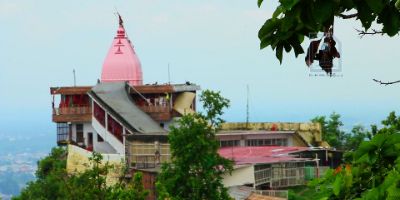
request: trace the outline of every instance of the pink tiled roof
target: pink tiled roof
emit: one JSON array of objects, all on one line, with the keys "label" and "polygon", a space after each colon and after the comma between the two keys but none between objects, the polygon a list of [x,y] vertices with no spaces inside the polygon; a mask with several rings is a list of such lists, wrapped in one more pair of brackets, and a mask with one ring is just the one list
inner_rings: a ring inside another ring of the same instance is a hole
[{"label": "pink tiled roof", "polygon": [[130,41],[126,35],[125,30],[121,23],[118,29],[117,34],[113,41],[108,53],[104,61],[103,66],[101,78],[101,82],[113,82],[128,81],[130,85],[142,85],[143,78],[140,60],[136,54],[134,49]]},{"label": "pink tiled roof", "polygon": [[220,155],[228,159],[231,159],[235,161],[235,164],[252,164],[271,163],[291,161],[299,161],[310,160],[307,158],[297,158],[292,155],[288,154],[308,150],[310,147],[297,147],[275,146],[249,146],[247,147],[228,147],[220,148],[218,152]]}]

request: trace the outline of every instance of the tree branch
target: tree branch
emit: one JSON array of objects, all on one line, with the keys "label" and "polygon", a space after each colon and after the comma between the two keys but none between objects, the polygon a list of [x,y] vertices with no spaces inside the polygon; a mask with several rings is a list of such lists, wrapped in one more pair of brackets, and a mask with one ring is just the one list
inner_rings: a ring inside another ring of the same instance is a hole
[{"label": "tree branch", "polygon": [[339,14],[338,16],[342,18],[343,19],[348,19],[353,18],[358,16],[358,13],[353,13],[355,14],[344,15],[346,14]]},{"label": "tree branch", "polygon": [[382,31],[378,31],[374,29],[372,29],[372,32],[367,32],[362,30],[356,29],[354,29],[358,32],[358,36],[359,34],[361,38],[362,37],[366,35],[372,35],[379,34],[383,35],[385,33]]},{"label": "tree branch", "polygon": [[400,80],[395,81],[391,82],[383,82],[379,80],[375,79],[372,80],[383,85],[388,85],[398,83],[400,83]]}]

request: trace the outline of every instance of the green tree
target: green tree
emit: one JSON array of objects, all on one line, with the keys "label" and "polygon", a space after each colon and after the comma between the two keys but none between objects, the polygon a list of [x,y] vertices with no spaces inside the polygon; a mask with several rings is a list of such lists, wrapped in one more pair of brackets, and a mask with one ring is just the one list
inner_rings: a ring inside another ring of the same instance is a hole
[{"label": "green tree", "polygon": [[15,200],[22,200],[39,199],[43,200],[64,199],[78,200],[83,199],[100,199],[108,200],[117,199],[144,200],[148,194],[148,191],[143,189],[142,180],[142,176],[140,173],[136,173],[132,181],[127,183],[122,181],[113,186],[108,186],[106,183],[106,176],[113,167],[107,163],[102,164],[102,155],[98,153],[94,152],[89,159],[90,163],[87,167],[87,170],[81,173],[69,174],[66,171],[66,150],[63,148],[53,148],[49,155],[38,162],[38,169],[36,173],[37,178],[35,181],[28,183],[27,187],[23,189],[18,197],[14,197]]},{"label": "green tree", "polygon": [[198,200],[211,199],[216,200],[231,199],[228,194],[222,183],[222,174],[232,172],[232,161],[222,157],[217,153],[219,146],[215,134],[223,120],[219,117],[223,114],[223,109],[229,106],[229,101],[221,96],[219,92],[215,92],[207,90],[201,94],[200,99],[204,106],[205,114],[198,113],[191,115],[184,115],[171,129],[168,138],[170,145],[172,158],[171,163],[162,165],[162,172],[158,175],[157,188],[160,199],[168,198],[174,200],[182,200],[187,199]]},{"label": "green tree", "polygon": [[342,121],[340,119],[340,114],[333,112],[329,117],[327,120],[325,116],[318,116],[312,119],[311,118],[311,122],[316,123],[320,123],[322,131],[322,136],[323,140],[327,142],[330,146],[335,148],[340,149],[344,148],[345,143],[346,133],[340,129],[343,125]]},{"label": "green tree", "polygon": [[[271,18],[267,20],[259,31],[258,36],[260,40],[260,49],[270,46],[276,53],[276,56],[282,63],[283,49],[287,52],[293,51],[296,57],[300,54],[305,53],[301,45],[304,41],[304,37],[309,37],[319,32],[326,32],[329,27],[332,26],[335,17],[346,19],[354,18],[360,22],[364,30],[360,31],[361,34],[374,34],[376,33],[391,36],[398,34],[400,30],[400,0],[279,0],[279,5],[274,12]],[[383,26],[381,30],[372,30],[372,32],[368,32],[373,22]],[[258,0],[258,6],[261,6],[263,0]],[[350,12],[353,14],[348,14]]]},{"label": "green tree", "polygon": [[106,181],[106,176],[111,168],[114,167],[106,163],[103,166],[101,162],[103,158],[100,153],[93,152],[92,157],[89,158],[90,163],[87,167],[89,168],[83,172],[71,175],[66,179],[65,186],[69,192],[65,194],[67,199],[97,199],[102,200],[106,199],[107,195],[112,192],[110,187],[107,186]]},{"label": "green tree", "polygon": [[126,200],[145,200],[149,193],[149,191],[145,189],[142,183],[143,176],[141,172],[136,172],[130,182],[127,183],[123,182],[117,184],[112,187],[111,190],[112,192],[108,194],[108,199],[113,200],[111,199]]},{"label": "green tree", "polygon": [[326,175],[321,179],[313,181],[309,186],[319,188],[319,194],[324,196],[324,199],[338,199],[342,200],[351,199],[400,199],[400,153],[400,130],[396,123],[400,120],[393,111],[387,119],[383,121],[384,128],[377,131],[370,141],[365,141],[354,151],[349,153],[352,160],[334,170],[328,171]]},{"label": "green tree", "polygon": [[346,134],[346,140],[344,145],[344,149],[349,150],[354,150],[358,148],[361,143],[367,139],[371,139],[372,137],[372,133],[367,130],[366,130],[364,126],[360,125],[357,125],[352,128],[351,134]]},{"label": "green tree", "polygon": [[38,168],[36,172],[36,180],[28,183],[26,188],[23,189],[18,197],[14,197],[13,199],[52,199],[56,198],[61,199],[65,199],[65,183],[64,178],[68,176],[65,170],[66,164],[66,150],[63,148],[53,148],[49,155],[38,162]]}]

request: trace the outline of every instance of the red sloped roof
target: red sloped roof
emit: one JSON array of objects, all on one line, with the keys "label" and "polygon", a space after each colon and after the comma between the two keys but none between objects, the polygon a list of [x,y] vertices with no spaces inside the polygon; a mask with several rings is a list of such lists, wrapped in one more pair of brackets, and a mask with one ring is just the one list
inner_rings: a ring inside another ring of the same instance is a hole
[{"label": "red sloped roof", "polygon": [[275,146],[249,146],[247,147],[228,147],[220,148],[218,152],[221,156],[235,161],[235,164],[252,164],[271,163],[291,161],[300,161],[309,160],[309,158],[297,158],[292,155],[288,154],[311,149],[308,147],[297,147]]}]

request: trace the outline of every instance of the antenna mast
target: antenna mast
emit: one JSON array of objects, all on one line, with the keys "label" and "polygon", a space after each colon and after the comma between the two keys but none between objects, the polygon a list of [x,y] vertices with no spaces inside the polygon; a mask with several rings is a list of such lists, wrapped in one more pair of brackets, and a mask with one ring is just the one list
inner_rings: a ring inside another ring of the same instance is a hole
[{"label": "antenna mast", "polygon": [[168,84],[171,84],[170,79],[170,63],[168,63]]},{"label": "antenna mast", "polygon": [[247,97],[246,112],[246,128],[248,128],[249,122],[249,85],[247,85]]},{"label": "antenna mast", "polygon": [[75,69],[73,69],[73,73],[74,83],[74,87],[76,87],[76,76]]}]

